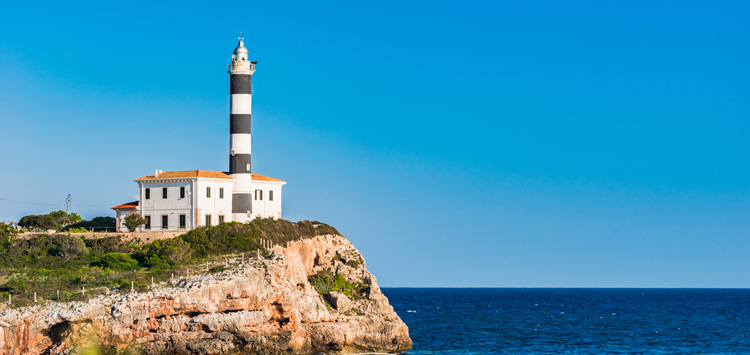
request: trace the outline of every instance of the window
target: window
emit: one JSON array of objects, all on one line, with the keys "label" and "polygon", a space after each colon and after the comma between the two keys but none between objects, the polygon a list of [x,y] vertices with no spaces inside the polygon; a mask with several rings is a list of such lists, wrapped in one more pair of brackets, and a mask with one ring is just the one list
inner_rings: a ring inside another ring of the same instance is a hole
[{"label": "window", "polygon": [[180,187],[180,198],[185,198],[185,187],[183,186],[184,187]]},{"label": "window", "polygon": [[246,163],[246,172],[250,172],[251,171],[251,167],[250,163]]},{"label": "window", "polygon": [[262,200],[263,198],[263,191],[261,190],[255,190],[255,200]]},{"label": "window", "polygon": [[211,226],[212,224],[211,217],[213,217],[209,214],[208,213],[205,217],[206,223],[207,226]]},{"label": "window", "polygon": [[168,229],[168,215],[162,215],[162,229]]},{"label": "window", "polygon": [[162,195],[163,199],[166,199],[167,197],[167,188],[165,188],[167,187],[163,188]]},{"label": "window", "polygon": [[268,199],[269,201],[273,201],[273,190],[269,190]]},{"label": "window", "polygon": [[224,189],[225,188],[221,187],[219,189],[219,198],[222,199],[224,198]]},{"label": "window", "polygon": [[184,214],[180,214],[179,217],[179,228],[184,229],[186,228],[186,215]]},{"label": "window", "polygon": [[150,215],[146,215],[145,218],[146,222],[144,226],[145,231],[146,230],[150,230],[151,228],[151,217]]},{"label": "window", "polygon": [[206,197],[209,198],[211,197],[211,188],[209,187],[207,187],[206,192]]},{"label": "window", "polygon": [[150,199],[150,188],[146,188],[145,191],[145,199]]},{"label": "window", "polygon": [[225,216],[223,215],[219,215],[218,218],[218,223],[221,224],[225,222]]}]

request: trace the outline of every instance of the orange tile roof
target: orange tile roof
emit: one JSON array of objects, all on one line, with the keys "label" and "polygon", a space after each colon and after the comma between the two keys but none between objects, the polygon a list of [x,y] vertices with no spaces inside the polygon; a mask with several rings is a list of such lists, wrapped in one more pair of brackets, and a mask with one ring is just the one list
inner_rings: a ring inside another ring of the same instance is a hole
[{"label": "orange tile roof", "polygon": [[[167,179],[182,178],[205,178],[228,179],[232,179],[226,172],[198,170],[192,170],[190,171],[185,171],[163,172],[159,173],[158,177],[154,175],[150,175],[137,178],[136,181],[147,180]],[[285,182],[285,181],[278,179],[258,174],[252,174],[252,181],[259,181]]]},{"label": "orange tile roof", "polygon": [[281,182],[285,182],[285,181],[278,179],[262,175],[258,174],[252,174],[252,180],[255,181],[268,181]]},{"label": "orange tile roof", "polygon": [[216,171],[194,170],[186,171],[162,172],[157,175],[159,176],[151,175],[145,176],[135,179],[136,181],[143,180],[170,179],[179,178],[203,178],[226,179],[231,179],[231,177],[222,172]]},{"label": "orange tile roof", "polygon": [[116,209],[114,210],[121,209],[134,209],[138,207],[139,203],[138,201],[135,201],[131,202],[115,206],[111,207],[111,209]]}]

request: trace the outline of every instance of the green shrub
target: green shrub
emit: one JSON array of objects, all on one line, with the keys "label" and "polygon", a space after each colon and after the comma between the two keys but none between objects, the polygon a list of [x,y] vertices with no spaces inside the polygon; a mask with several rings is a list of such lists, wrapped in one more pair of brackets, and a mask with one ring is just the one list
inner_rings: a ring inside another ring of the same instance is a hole
[{"label": "green shrub", "polygon": [[49,276],[53,272],[52,271],[48,269],[41,268],[39,269],[33,269],[28,272],[27,276],[30,278],[41,277],[45,277]]},{"label": "green shrub", "polygon": [[20,294],[27,290],[28,286],[24,280],[14,279],[10,279],[4,284],[0,287],[0,291],[5,292],[12,294]]},{"label": "green shrub", "polygon": [[276,244],[283,244],[290,241],[313,237],[317,235],[340,234],[332,227],[319,222],[301,221],[296,223],[285,220],[255,219],[252,222],[245,224],[235,222],[231,223],[226,223],[216,226],[197,228],[179,237],[191,245],[196,257],[201,258],[211,255],[218,255],[253,251],[260,248],[259,239],[269,240]]},{"label": "green shrub", "polygon": [[96,266],[92,267],[88,267],[84,266],[78,272],[72,280],[72,284],[100,284],[107,281],[114,275],[114,271],[110,269],[106,269]]},{"label": "green shrub", "polygon": [[113,236],[110,237],[86,239],[85,242],[86,246],[93,252],[98,253],[118,252],[133,253],[140,249],[138,243],[134,241],[127,242],[123,240],[121,236]]},{"label": "green shrub", "polygon": [[166,263],[158,256],[155,255],[148,257],[141,265],[145,267],[155,267],[164,265]]},{"label": "green shrub", "polygon": [[189,261],[193,255],[193,251],[190,244],[179,238],[175,238],[173,239],[157,240],[144,246],[144,250],[145,258],[142,260],[149,260],[155,256],[171,265],[183,263]]},{"label": "green shrub", "polygon": [[89,251],[81,237],[66,235],[57,235],[55,239],[55,243],[59,248],[59,254],[62,258],[66,259],[70,259],[89,254]]},{"label": "green shrub", "polygon": [[334,274],[330,271],[326,270],[318,273],[310,277],[309,281],[315,290],[320,294],[325,294],[329,292],[340,292],[350,297],[357,298],[365,297],[366,293],[369,292],[369,285],[365,284],[357,284],[349,282],[340,274]]},{"label": "green shrub", "polygon": [[93,266],[98,266],[104,268],[109,268],[115,270],[135,270],[138,266],[138,262],[132,258],[129,253],[112,252],[103,255],[94,259],[91,264]]}]

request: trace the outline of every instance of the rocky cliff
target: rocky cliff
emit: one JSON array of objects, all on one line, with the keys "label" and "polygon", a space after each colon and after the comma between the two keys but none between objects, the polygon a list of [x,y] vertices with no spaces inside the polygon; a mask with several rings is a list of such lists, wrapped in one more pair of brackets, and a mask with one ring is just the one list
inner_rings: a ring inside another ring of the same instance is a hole
[{"label": "rocky cliff", "polygon": [[[146,293],[114,293],[82,303],[49,303],[35,307],[3,310],[0,316],[0,355],[33,354],[68,354],[83,353],[95,348],[104,353],[161,354],[317,354],[322,353],[395,352],[411,349],[411,343],[407,327],[393,310],[379,288],[375,278],[366,268],[364,259],[345,237],[329,235],[289,242],[286,247],[276,245],[264,256],[229,260],[230,267],[218,273],[204,273],[156,286]],[[330,291],[321,295],[321,286],[310,282],[315,275],[333,275],[345,285],[358,285],[357,294]]]}]

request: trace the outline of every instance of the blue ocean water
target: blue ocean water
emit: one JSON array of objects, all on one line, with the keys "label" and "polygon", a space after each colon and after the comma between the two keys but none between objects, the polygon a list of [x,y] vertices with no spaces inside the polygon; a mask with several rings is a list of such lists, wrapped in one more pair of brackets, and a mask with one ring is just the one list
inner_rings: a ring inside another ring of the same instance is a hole
[{"label": "blue ocean water", "polygon": [[600,289],[466,288],[460,289],[442,288],[382,288],[385,294],[396,311],[409,328],[414,347],[407,354],[419,355],[430,354],[462,355],[467,354],[750,354],[750,289]]}]

